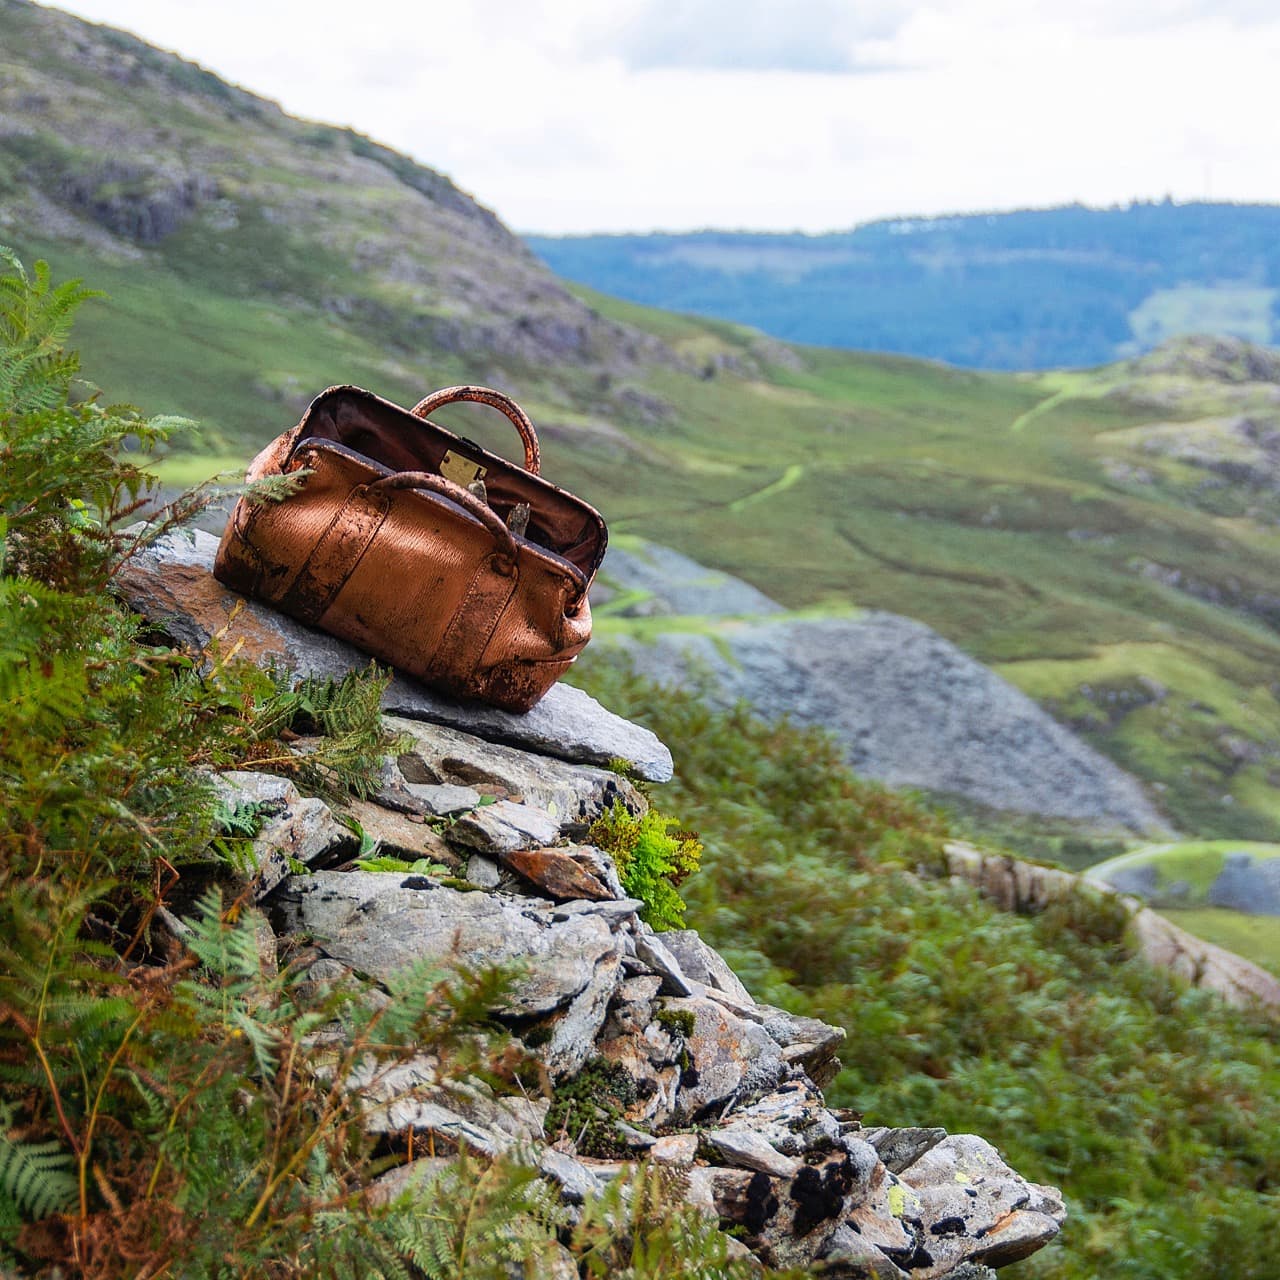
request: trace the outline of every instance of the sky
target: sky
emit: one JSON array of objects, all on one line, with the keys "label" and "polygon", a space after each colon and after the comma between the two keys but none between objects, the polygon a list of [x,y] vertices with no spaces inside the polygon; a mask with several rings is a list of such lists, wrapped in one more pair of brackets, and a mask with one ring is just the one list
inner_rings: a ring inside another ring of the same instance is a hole
[{"label": "sky", "polygon": [[876,218],[1042,206],[1077,201],[1097,206],[1161,198],[1280,202],[1280,117],[1273,90],[1280,61],[1280,6],[1272,0],[801,0],[289,0],[77,0],[57,7],[131,30],[309,118],[356,128],[444,172],[519,231],[552,233],[730,228],[819,231],[845,228]]}]

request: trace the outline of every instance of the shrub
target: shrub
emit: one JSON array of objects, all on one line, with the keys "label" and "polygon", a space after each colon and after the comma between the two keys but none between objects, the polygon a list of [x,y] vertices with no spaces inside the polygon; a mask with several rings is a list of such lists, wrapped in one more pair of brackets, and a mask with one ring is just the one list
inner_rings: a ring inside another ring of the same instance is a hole
[{"label": "shrub", "polygon": [[674,829],[678,822],[651,809],[640,817],[633,816],[620,802],[593,824],[588,835],[589,841],[613,855],[622,885],[627,893],[645,904],[639,915],[657,930],[684,928],[684,902],[675,890],[699,865],[702,847],[694,833]]}]

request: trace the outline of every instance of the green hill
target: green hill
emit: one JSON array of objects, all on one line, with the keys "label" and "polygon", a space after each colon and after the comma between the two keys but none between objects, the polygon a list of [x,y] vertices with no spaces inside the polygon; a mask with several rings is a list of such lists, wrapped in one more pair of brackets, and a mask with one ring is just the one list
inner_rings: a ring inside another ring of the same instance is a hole
[{"label": "green hill", "polygon": [[1280,205],[1178,204],[1167,201],[1106,209],[1073,206],[1013,212],[883,220],[824,235],[706,231],[686,234],[529,236],[528,243],[562,276],[635,301],[755,325],[780,339],[859,349],[889,350],[981,368],[1022,369],[1094,365],[1138,354],[1173,336],[1210,330],[1262,343],[1279,342]]},{"label": "green hill", "polygon": [[[200,418],[208,460],[173,459],[184,476],[242,459],[290,423],[323,385],[355,380],[403,402],[454,380],[484,380],[516,394],[542,428],[547,474],[593,499],[618,533],[640,533],[746,579],[789,607],[876,606],[917,617],[995,668],[1147,783],[1175,826],[1202,837],[1280,838],[1280,712],[1275,675],[1280,654],[1280,509],[1275,478],[1276,371],[1265,354],[1241,344],[1190,344],[1094,373],[1017,376],[963,371],[908,359],[787,346],[735,325],[671,315],[563,285],[500,223],[437,173],[354,133],[292,119],[269,103],[125,35],[16,0],[0,0],[0,234],[28,259],[45,254],[60,277],[79,274],[111,297],[87,310],[79,332],[86,374],[110,397]],[[464,430],[492,444],[506,441],[499,425],[469,413]]]}]

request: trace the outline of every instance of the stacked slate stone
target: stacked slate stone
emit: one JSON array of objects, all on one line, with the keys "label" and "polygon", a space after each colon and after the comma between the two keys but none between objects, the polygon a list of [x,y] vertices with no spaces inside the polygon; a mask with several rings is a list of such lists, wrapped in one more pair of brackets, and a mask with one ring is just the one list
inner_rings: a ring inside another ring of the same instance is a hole
[{"label": "stacked slate stone", "polygon": [[[230,803],[254,802],[266,820],[253,841],[252,888],[273,928],[268,944],[307,950],[311,981],[380,981],[423,959],[475,969],[515,962],[520,973],[494,1010],[545,1068],[546,1096],[501,1096],[482,1083],[440,1083],[429,1056],[353,1078],[370,1131],[421,1138],[410,1147],[438,1161],[458,1149],[530,1160],[571,1207],[638,1161],[679,1168],[690,1201],[736,1233],[745,1249],[772,1266],[820,1266],[825,1275],[960,1279],[1025,1257],[1054,1237],[1065,1215],[1058,1192],[1023,1180],[983,1139],[932,1129],[863,1128],[857,1117],[826,1107],[820,1088],[836,1074],[843,1030],[755,1002],[725,961],[692,930],[656,933],[639,918],[641,903],[626,896],[609,854],[583,841],[592,822],[616,803],[640,814],[647,800],[627,779],[602,764],[625,760],[631,775],[656,784],[671,778],[671,756],[652,734],[611,714],[580,692],[560,685],[527,717],[458,705],[398,680],[387,694],[387,726],[410,745],[384,762],[375,793],[349,810],[379,854],[430,864],[430,873],[351,870],[356,838],[326,805],[278,776],[240,772],[220,775]],[[172,539],[131,564],[125,589],[136,606],[177,638],[199,644],[227,624],[232,601],[207,573],[214,540],[198,535],[194,544]],[[361,655],[257,605],[247,605],[234,622],[262,661],[288,661],[302,674],[338,674],[363,665]],[[546,1133],[552,1095],[587,1070],[623,1081],[607,1159],[586,1154],[573,1133]],[[410,1183],[408,1163],[387,1178],[384,1194]]]}]

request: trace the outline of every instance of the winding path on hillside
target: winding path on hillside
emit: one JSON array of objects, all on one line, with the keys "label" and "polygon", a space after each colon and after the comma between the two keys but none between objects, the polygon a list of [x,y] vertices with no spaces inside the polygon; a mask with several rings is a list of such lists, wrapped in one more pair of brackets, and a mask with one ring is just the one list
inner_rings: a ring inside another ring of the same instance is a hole
[{"label": "winding path on hillside", "polygon": [[1047,397],[1022,414],[1012,422],[1009,428],[1011,432],[1019,432],[1039,417],[1050,412],[1060,404],[1077,396],[1078,392],[1067,388],[1063,388]]},{"label": "winding path on hillside", "polygon": [[788,490],[802,479],[807,469],[803,464],[790,464],[779,478],[759,489],[727,504],[730,511],[737,513],[752,504]]}]

